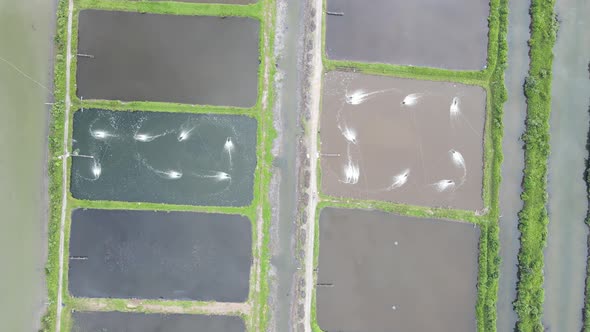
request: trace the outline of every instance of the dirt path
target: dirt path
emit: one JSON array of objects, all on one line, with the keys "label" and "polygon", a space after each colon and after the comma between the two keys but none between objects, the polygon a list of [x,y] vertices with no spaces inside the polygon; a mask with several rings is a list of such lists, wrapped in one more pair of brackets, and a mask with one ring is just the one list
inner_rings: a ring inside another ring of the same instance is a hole
[{"label": "dirt path", "polygon": [[60,224],[59,260],[58,286],[56,320],[56,332],[60,332],[61,328],[61,318],[63,299],[62,300],[63,286],[64,260],[65,232],[65,224],[67,209],[67,165],[69,152],[68,151],[69,123],[69,117],[71,105],[70,92],[71,52],[72,21],[73,19],[73,0],[68,0],[67,47],[66,56],[66,71],[65,104],[63,142],[62,169],[62,202]]},{"label": "dirt path", "polygon": [[305,268],[305,322],[304,324],[306,332],[311,332],[311,305],[314,286],[314,268],[313,264],[314,258],[315,216],[318,197],[317,180],[317,167],[318,153],[317,148],[321,85],[322,69],[322,62],[321,51],[323,7],[322,0],[311,0],[316,11],[314,19],[315,27],[313,39],[311,84],[310,85],[310,110],[309,133],[306,142],[310,160],[310,169],[311,179],[308,191],[309,202],[307,206],[307,214],[308,218],[307,225]]}]

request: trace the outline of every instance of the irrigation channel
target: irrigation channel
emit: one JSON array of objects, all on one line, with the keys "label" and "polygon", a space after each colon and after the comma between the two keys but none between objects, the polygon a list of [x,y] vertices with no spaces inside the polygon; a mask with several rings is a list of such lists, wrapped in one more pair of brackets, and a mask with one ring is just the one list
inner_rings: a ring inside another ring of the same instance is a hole
[{"label": "irrigation channel", "polygon": [[281,55],[277,60],[279,71],[279,76],[276,83],[278,100],[275,109],[276,126],[280,136],[276,147],[277,157],[274,164],[279,174],[274,176],[278,183],[272,187],[279,193],[272,198],[274,207],[272,233],[272,258],[271,263],[275,272],[272,300],[273,304],[273,331],[292,331],[295,324],[292,315],[294,311],[294,303],[296,296],[294,279],[298,264],[295,252],[295,248],[297,196],[297,171],[296,167],[297,155],[297,138],[300,134],[299,119],[299,99],[300,86],[299,63],[301,27],[300,23],[302,10],[305,1],[293,0],[279,0],[277,12],[277,50]]},{"label": "irrigation channel", "polygon": [[588,109],[590,98],[590,83],[587,68],[590,57],[590,19],[590,2],[583,0],[557,0],[556,11],[560,24],[557,40],[554,50],[552,94],[552,110],[550,124],[550,137],[551,152],[549,163],[548,203],[549,219],[547,247],[545,251],[545,298],[543,322],[548,331],[580,331],[582,326],[582,310],[584,299],[584,282],[587,250],[586,243],[587,229],[584,222],[587,209],[586,188],[583,176],[587,154],[586,143],[588,128]]},{"label": "irrigation channel", "polygon": [[0,234],[0,263],[3,267],[0,289],[0,319],[3,331],[33,331],[39,329],[40,317],[44,311],[46,299],[44,287],[44,264],[46,253],[46,216],[47,206],[45,169],[47,126],[49,106],[44,104],[51,100],[52,46],[52,37],[55,30],[55,19],[56,1],[42,0],[0,0],[0,108],[3,118],[0,122],[0,208],[2,212],[2,230]]},{"label": "irrigation channel", "polygon": [[497,331],[504,332],[513,331],[517,318],[512,302],[516,299],[517,266],[517,257],[519,249],[518,213],[522,207],[522,202],[520,198],[524,163],[524,157],[523,144],[520,138],[524,130],[526,111],[526,103],[523,86],[528,69],[528,47],[530,16],[528,12],[531,1],[510,1],[508,36],[508,66],[505,73],[505,82],[508,93],[508,100],[504,107],[504,131],[503,152],[505,161],[502,165],[502,181],[500,191],[500,205],[501,217],[499,221],[500,225],[500,252],[502,259],[499,284],[497,308]]}]

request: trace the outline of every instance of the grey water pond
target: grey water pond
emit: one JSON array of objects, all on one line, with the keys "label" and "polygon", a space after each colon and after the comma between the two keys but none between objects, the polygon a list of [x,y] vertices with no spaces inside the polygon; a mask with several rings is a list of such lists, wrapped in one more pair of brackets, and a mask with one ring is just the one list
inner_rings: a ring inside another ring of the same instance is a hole
[{"label": "grey water pond", "polygon": [[122,331],[131,332],[158,332],[162,331],[171,332],[192,332],[196,331],[219,332],[245,332],[245,327],[244,322],[240,317],[230,316],[217,316],[174,314],[155,314],[112,312],[73,312],[73,325],[72,332],[118,332]]},{"label": "grey water pond", "polygon": [[484,68],[487,58],[489,0],[392,0],[373,0],[369,2],[354,0],[327,0],[326,33],[326,51],[329,59],[388,63],[393,64],[436,67],[449,69],[470,70],[479,70]]},{"label": "grey water pond", "polygon": [[321,119],[321,145],[322,191],[333,196],[386,201],[434,207],[439,206],[471,210],[481,209],[483,205],[482,191],[483,181],[483,146],[486,100],[486,94],[484,88],[454,83],[425,81],[333,71],[325,74]]},{"label": "grey water pond", "polygon": [[317,291],[317,320],[321,330],[329,331],[476,331],[475,307],[477,298],[477,288],[479,228],[471,224],[440,220],[414,218],[373,211],[326,208],[321,211],[319,229],[319,257]]},{"label": "grey water pond", "polygon": [[250,269],[252,262],[252,246],[251,221],[244,216],[187,212],[170,212],[79,209],[73,211],[69,250],[69,290],[72,296],[98,298],[112,297],[121,298],[170,299],[228,302],[243,302],[248,298]]},{"label": "grey water pond", "polygon": [[81,199],[225,206],[245,206],[250,204],[253,198],[253,184],[256,159],[257,124],[255,118],[239,115],[219,115],[176,113],[111,111],[95,109],[78,110],[74,115],[73,132],[73,152],[71,178],[71,192],[74,197]]},{"label": "grey water pond", "polygon": [[105,99],[127,101],[151,101],[247,107],[255,106],[257,100],[259,60],[259,21],[251,18],[166,15],[110,11],[84,10],[79,13],[78,54],[77,73],[77,95],[85,99]]}]

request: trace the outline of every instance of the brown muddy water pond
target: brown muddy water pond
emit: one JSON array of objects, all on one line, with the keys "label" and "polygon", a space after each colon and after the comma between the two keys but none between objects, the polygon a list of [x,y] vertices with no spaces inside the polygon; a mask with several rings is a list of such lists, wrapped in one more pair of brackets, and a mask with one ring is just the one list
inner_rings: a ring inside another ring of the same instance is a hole
[{"label": "brown muddy water pond", "polygon": [[248,107],[255,106],[257,99],[259,56],[258,52],[259,36],[259,21],[251,18],[165,15],[110,11],[84,10],[79,13],[78,54],[77,73],[77,95],[84,99],[103,99],[127,101],[149,101]]},{"label": "brown muddy water pond", "polygon": [[187,212],[169,212],[81,209],[72,211],[72,220],[69,249],[69,291],[75,297],[165,299],[231,302],[243,302],[248,298],[250,269],[252,262],[251,223],[247,217],[236,215],[214,214]]},{"label": "brown muddy water pond", "polygon": [[482,188],[483,182],[483,140],[486,100],[486,94],[484,88],[453,83],[413,80],[334,71],[325,74],[321,123],[321,153],[322,191],[328,195],[358,199],[379,200],[425,206],[475,210],[483,208]]},{"label": "brown muddy water pond", "polygon": [[196,331],[219,332],[245,332],[245,327],[244,322],[240,317],[230,316],[217,316],[174,314],[155,314],[112,312],[73,312],[73,325],[72,332],[119,332],[123,331],[128,332],[192,332]]},{"label": "brown muddy water pond", "polygon": [[343,14],[342,16],[326,14],[326,51],[329,58],[336,60],[347,60],[433,67],[462,70],[479,70],[485,67],[487,59],[489,0],[373,0],[369,2],[354,0],[327,0],[327,13]]},{"label": "brown muddy water pond", "polygon": [[471,332],[476,330],[475,308],[477,297],[478,251],[479,228],[471,224],[440,220],[412,218],[375,211],[326,208],[321,211],[319,229],[320,239],[317,294],[317,322],[323,331],[440,331]]},{"label": "brown muddy water pond", "polygon": [[256,119],[247,116],[129,111],[111,111],[95,109],[86,109],[75,112],[73,123],[73,153],[71,171],[71,192],[74,197],[81,199],[201,205],[232,206],[245,206],[250,204],[253,198],[253,187],[256,158],[257,124]]}]

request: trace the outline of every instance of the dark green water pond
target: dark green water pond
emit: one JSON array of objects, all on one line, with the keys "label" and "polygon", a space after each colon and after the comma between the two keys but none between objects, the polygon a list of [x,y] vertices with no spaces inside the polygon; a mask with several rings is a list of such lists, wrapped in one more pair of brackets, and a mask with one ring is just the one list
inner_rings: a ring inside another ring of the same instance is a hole
[{"label": "dark green water pond", "polygon": [[247,206],[252,201],[254,174],[256,166],[256,142],[257,124],[255,119],[247,116],[235,115],[183,114],[176,113],[112,111],[93,109],[76,111],[74,116],[73,137],[73,152],[71,176],[71,192],[74,197],[80,199],[224,206]]}]

